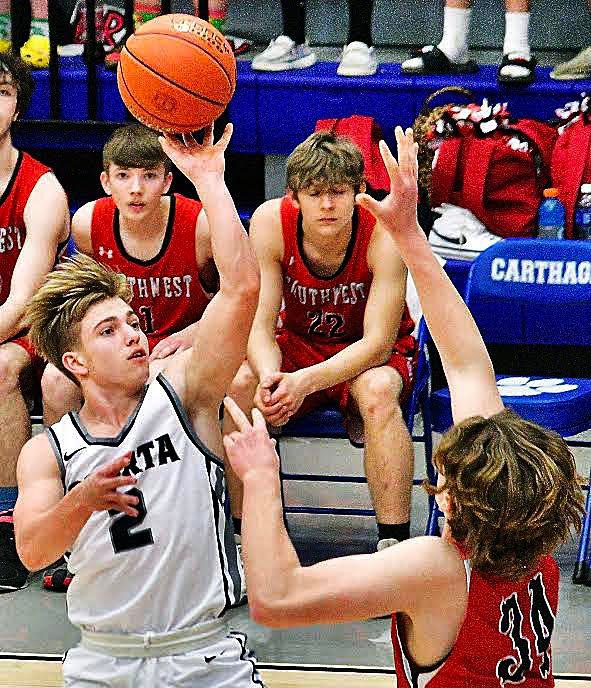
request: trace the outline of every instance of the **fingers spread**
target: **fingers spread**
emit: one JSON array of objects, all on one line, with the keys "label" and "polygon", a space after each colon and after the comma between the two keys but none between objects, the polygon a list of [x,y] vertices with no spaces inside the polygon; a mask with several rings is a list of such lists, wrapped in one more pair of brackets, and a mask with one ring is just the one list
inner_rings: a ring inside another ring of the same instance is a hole
[{"label": "fingers spread", "polygon": [[98,472],[106,476],[114,476],[118,475],[123,468],[128,465],[131,459],[131,451],[112,461],[99,471]]},{"label": "fingers spread", "polygon": [[[380,140],[379,145],[381,155],[389,175],[391,179],[398,174],[398,164],[391,152],[385,141]],[[398,134],[396,131],[396,137],[398,142]]]},{"label": "fingers spread", "polygon": [[223,133],[216,145],[218,147],[225,151],[229,144],[232,136],[233,131],[233,127],[232,123],[228,123],[225,128]]}]

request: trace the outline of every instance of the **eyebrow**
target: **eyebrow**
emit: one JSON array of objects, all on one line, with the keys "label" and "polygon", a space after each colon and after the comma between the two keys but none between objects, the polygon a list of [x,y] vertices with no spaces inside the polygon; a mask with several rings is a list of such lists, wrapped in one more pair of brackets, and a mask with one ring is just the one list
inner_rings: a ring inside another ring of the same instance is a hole
[{"label": "eyebrow", "polygon": [[[95,331],[107,323],[112,323],[117,321],[117,316],[108,316],[102,320],[93,327],[93,331]],[[134,310],[130,308],[125,315],[126,319],[132,316],[138,317]]]}]

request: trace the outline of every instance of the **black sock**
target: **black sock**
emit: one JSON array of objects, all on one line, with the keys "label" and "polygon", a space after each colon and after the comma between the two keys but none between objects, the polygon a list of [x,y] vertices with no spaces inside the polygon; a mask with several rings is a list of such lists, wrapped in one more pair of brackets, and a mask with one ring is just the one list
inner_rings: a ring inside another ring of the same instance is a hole
[{"label": "black sock", "polygon": [[387,539],[391,539],[393,538],[399,541],[409,539],[410,535],[410,520],[404,523],[394,524],[384,524],[378,523],[378,536],[379,540]]},{"label": "black sock", "polygon": [[241,535],[241,525],[242,521],[241,517],[236,517],[232,516],[232,521],[235,535]]},{"label": "black sock", "polygon": [[368,46],[372,46],[371,25],[374,0],[349,0],[348,4],[349,8],[349,32],[348,43],[355,41],[365,42]]},{"label": "black sock", "polygon": [[281,0],[283,27],[282,33],[290,38],[297,44],[301,44],[305,43],[305,0]]}]

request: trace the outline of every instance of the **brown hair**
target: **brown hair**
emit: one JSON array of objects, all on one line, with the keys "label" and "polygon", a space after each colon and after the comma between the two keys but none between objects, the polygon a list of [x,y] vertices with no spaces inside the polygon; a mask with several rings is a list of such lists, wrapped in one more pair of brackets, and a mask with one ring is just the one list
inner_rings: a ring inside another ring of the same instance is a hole
[{"label": "brown hair", "polygon": [[474,568],[482,573],[515,580],[523,577],[535,566],[542,555],[549,553],[569,537],[571,529],[580,529],[583,510],[583,496],[578,482],[575,460],[564,439],[557,434],[523,418],[507,409],[489,418],[475,417],[467,419],[451,428],[443,437],[433,459],[435,465],[445,478],[443,487],[424,486],[431,495],[447,491],[451,499],[451,512],[448,516],[448,522],[453,538],[465,547]]},{"label": "brown hair", "polygon": [[30,69],[22,59],[11,53],[7,52],[0,55],[0,83],[10,83],[16,87],[17,93],[17,111],[22,115],[24,115],[29,106],[35,85]]},{"label": "brown hair", "polygon": [[140,168],[153,169],[163,164],[167,175],[171,170],[172,164],[170,159],[165,154],[158,140],[159,133],[140,124],[132,124],[116,129],[110,136],[103,149],[103,169],[108,174],[110,163],[125,168]]},{"label": "brown hair", "polygon": [[33,297],[27,309],[26,316],[29,327],[29,336],[36,350],[46,359],[71,379],[77,381],[64,367],[62,361],[63,353],[77,346],[79,342],[80,324],[90,307],[106,299],[118,297],[130,304],[132,295],[125,276],[109,269],[84,254],[77,254],[62,263],[53,271],[48,274],[44,283]]},{"label": "brown hair", "polygon": [[298,191],[317,185],[326,188],[332,188],[343,185],[351,185],[357,193],[364,180],[364,160],[361,152],[352,140],[329,131],[320,131],[312,134],[295,148],[287,160],[287,188],[297,195]]}]

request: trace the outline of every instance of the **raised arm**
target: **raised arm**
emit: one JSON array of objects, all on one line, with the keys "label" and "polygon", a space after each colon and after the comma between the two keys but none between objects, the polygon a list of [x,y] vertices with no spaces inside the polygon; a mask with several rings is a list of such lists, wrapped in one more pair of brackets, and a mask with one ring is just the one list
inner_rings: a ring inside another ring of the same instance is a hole
[{"label": "raised arm", "polygon": [[120,492],[116,488],[136,483],[135,477],[118,475],[129,462],[129,455],[117,459],[86,478],[65,494],[57,462],[46,434],[42,433],[31,439],[22,450],[18,460],[17,475],[19,494],[14,513],[15,531],[17,549],[22,562],[30,570],[35,571],[50,565],[71,548],[78,535],[94,511],[112,509],[124,512],[131,516],[138,516],[135,507],[138,499]]},{"label": "raised arm", "polygon": [[254,408],[252,425],[231,399],[225,399],[226,411],[231,414],[239,430],[224,438],[224,445],[233,468],[243,482],[244,491],[242,531],[242,551],[245,563],[251,616],[256,621],[265,625],[278,627],[359,620],[400,611],[406,612],[414,621],[427,614],[434,633],[442,620],[459,613],[454,607],[465,591],[465,575],[462,562],[453,547],[439,538],[415,538],[377,553],[332,559],[307,567],[302,567],[284,525],[277,456],[261,413]]},{"label": "raised arm", "polygon": [[24,210],[24,218],[26,229],[26,236],[12,275],[9,296],[0,307],[0,342],[5,342],[24,328],[23,316],[26,305],[55,263],[58,244],[68,239],[69,229],[69,212],[65,193],[53,174],[47,173],[40,178],[30,195]]},{"label": "raised arm", "polygon": [[198,144],[191,135],[183,135],[183,142],[169,136],[161,140],[164,151],[193,184],[203,204],[209,225],[213,255],[220,277],[220,288],[206,309],[195,332],[192,349],[171,362],[167,374],[191,413],[206,408],[217,408],[245,356],[248,337],[257,305],[259,288],[259,273],[255,255],[224,180],[225,160],[224,155],[232,135],[232,125],[228,124],[217,144],[213,140],[213,125],[205,132],[203,144]]},{"label": "raised arm", "polygon": [[465,304],[434,255],[417,219],[417,146],[413,141],[412,130],[397,127],[398,163],[384,142],[380,141],[380,150],[391,179],[390,195],[379,202],[365,194],[358,195],[358,203],[370,211],[395,240],[401,255],[413,278],[430,332],[440,354],[451,395],[454,423],[475,415],[490,416],[502,410],[503,405],[497,389],[494,372],[488,353],[477,327]]}]

